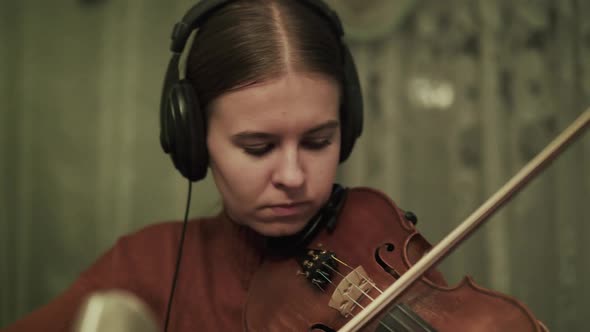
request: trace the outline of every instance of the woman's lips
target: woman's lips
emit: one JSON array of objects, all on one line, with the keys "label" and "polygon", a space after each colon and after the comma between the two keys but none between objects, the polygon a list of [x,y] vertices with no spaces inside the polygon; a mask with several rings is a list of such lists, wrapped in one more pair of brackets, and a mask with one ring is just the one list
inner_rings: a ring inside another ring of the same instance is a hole
[{"label": "woman's lips", "polygon": [[298,203],[279,204],[266,206],[271,210],[273,215],[280,217],[288,217],[300,215],[304,213],[307,209],[310,203],[304,202],[296,202]]}]

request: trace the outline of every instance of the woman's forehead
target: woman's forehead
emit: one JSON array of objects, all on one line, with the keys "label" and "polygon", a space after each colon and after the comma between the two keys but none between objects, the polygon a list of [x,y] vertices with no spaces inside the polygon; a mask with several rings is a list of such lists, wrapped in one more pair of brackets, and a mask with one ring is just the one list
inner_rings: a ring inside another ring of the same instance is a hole
[{"label": "woman's forehead", "polygon": [[327,121],[339,120],[339,86],[335,81],[322,75],[301,73],[290,73],[275,79],[251,85],[227,92],[214,100],[211,105],[209,121],[229,130],[262,130],[268,127],[306,127],[312,127]]}]

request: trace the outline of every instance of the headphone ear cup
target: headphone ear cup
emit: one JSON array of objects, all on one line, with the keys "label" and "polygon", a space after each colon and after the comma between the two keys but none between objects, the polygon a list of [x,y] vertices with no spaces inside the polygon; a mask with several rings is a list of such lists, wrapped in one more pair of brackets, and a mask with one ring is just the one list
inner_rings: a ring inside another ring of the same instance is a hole
[{"label": "headphone ear cup", "polygon": [[192,181],[198,181],[204,178],[206,174],[208,165],[208,155],[206,145],[206,128],[204,116],[200,109],[198,101],[194,91],[189,82],[185,80],[181,80],[170,87],[166,102],[164,106],[164,113],[162,117],[161,132],[161,144],[165,152],[169,153],[175,166],[183,176]]},{"label": "headphone ear cup", "polygon": [[363,120],[363,101],[361,88],[356,67],[351,53],[347,46],[343,44],[343,61],[344,69],[343,92],[343,97],[341,109],[341,143],[340,162],[345,161],[351,153],[356,140],[362,134]]}]

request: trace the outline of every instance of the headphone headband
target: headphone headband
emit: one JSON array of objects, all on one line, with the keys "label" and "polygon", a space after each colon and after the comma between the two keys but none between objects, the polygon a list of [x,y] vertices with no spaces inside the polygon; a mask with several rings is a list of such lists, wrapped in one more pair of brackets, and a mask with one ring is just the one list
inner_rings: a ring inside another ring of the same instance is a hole
[{"label": "headphone headband", "polygon": [[189,10],[183,17],[181,21],[176,23],[173,28],[171,37],[172,41],[170,50],[175,53],[181,53],[183,50],[192,31],[200,27],[203,22],[207,19],[209,15],[231,0],[211,0],[209,1],[200,1],[191,8]]},{"label": "headphone headband", "polygon": [[[211,14],[231,0],[212,0],[210,1],[201,1],[196,4],[183,16],[182,20],[174,25],[171,36],[172,42],[170,48],[173,53],[181,53],[183,50],[192,31],[200,27],[210,14]],[[296,0],[306,4],[309,7],[315,10],[321,15],[329,20],[338,37],[341,38],[345,35],[342,24],[336,13],[323,2],[315,0]]]}]

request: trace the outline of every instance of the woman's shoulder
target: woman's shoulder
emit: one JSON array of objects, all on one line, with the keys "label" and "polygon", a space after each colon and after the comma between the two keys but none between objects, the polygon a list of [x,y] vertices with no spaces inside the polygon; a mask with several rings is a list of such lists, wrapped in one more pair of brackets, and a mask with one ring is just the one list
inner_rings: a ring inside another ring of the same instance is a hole
[{"label": "woman's shoulder", "polygon": [[[127,244],[133,244],[135,245],[143,243],[154,245],[155,244],[178,243],[183,230],[183,221],[163,221],[143,226],[119,238],[116,245]],[[199,233],[206,232],[213,226],[216,224],[219,217],[215,216],[216,217],[201,217],[188,220],[186,226],[186,232],[192,236]]]},{"label": "woman's shoulder", "polygon": [[[174,266],[178,252],[183,225],[183,221],[166,221],[147,225],[120,237],[111,248],[104,253],[91,267],[82,273],[82,278],[94,280],[98,283],[111,286],[124,285],[131,279],[136,280],[140,275],[144,282],[149,282],[148,278],[157,281],[160,276],[170,274]],[[185,239],[185,253],[195,252],[195,246],[201,246],[202,233],[205,229],[214,228],[216,217],[208,217],[204,218],[192,219],[187,223]]]},{"label": "woman's shoulder", "polygon": [[[112,247],[100,257],[91,268],[90,271],[95,272],[98,267],[105,267],[111,270],[118,268],[128,269],[141,269],[153,267],[158,264],[169,264],[177,254],[180,239],[183,227],[183,221],[165,221],[147,225],[132,231],[118,238]],[[186,237],[191,239],[186,242],[190,245],[194,245],[202,236],[203,229],[210,228],[214,223],[216,217],[206,217],[188,220],[186,228]]]}]

